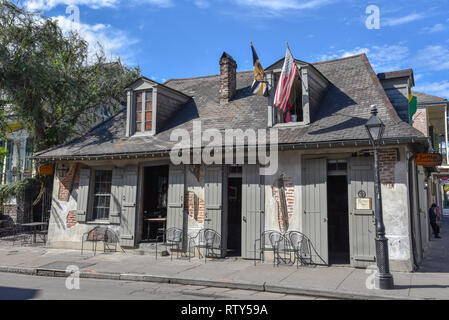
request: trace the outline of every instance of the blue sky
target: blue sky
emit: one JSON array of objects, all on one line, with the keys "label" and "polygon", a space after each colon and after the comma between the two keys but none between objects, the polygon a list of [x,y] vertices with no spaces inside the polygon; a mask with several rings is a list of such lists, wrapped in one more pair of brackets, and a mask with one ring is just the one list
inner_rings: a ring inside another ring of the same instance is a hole
[{"label": "blue sky", "polygon": [[[56,18],[65,31],[74,26],[69,22],[75,11],[66,8],[74,4],[79,10],[80,24],[76,26],[92,46],[92,53],[98,40],[103,45],[107,54],[112,57],[120,56],[127,65],[140,65],[144,75],[160,82],[173,78],[182,78],[215,74],[219,72],[218,60],[223,50],[232,55],[237,62],[239,71],[252,70],[251,41],[253,41],[263,66],[266,67],[284,56],[287,40],[295,58],[309,62],[327,60],[365,52],[376,72],[389,71],[408,68],[414,68],[416,86],[415,90],[449,98],[449,0],[431,1],[427,0],[409,1],[402,0],[388,1],[329,0],[82,0],[27,0],[20,2],[31,10],[42,10],[45,16]],[[367,17],[366,8],[370,5],[376,5],[380,10],[380,29],[368,29],[365,24]]]}]

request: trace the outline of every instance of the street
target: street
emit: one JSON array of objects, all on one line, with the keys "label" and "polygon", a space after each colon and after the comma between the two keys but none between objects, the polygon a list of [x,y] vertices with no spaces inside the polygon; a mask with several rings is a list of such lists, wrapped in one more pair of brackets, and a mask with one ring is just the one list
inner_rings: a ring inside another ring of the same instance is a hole
[{"label": "street", "polygon": [[55,278],[3,273],[0,273],[0,300],[102,300],[229,300],[303,300],[318,299],[314,297],[291,295],[243,290],[198,286],[143,282],[136,282],[109,280],[80,279],[80,286],[79,290],[75,289],[70,290],[66,288],[66,278]]}]

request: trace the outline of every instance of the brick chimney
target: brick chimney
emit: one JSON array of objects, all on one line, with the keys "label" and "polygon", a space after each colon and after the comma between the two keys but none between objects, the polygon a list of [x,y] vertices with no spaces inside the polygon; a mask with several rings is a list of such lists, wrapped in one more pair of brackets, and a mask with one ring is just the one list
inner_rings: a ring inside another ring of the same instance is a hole
[{"label": "brick chimney", "polygon": [[219,91],[220,99],[220,104],[224,104],[229,102],[235,95],[236,91],[236,80],[237,64],[233,58],[228,54],[225,51],[220,59],[220,87]]}]

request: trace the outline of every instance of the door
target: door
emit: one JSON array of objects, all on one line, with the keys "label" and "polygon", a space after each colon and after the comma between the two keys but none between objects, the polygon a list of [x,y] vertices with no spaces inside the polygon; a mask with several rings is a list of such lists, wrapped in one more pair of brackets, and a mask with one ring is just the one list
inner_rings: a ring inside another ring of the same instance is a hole
[{"label": "door", "polygon": [[[350,216],[349,220],[351,260],[351,265],[355,267],[366,267],[375,263],[375,217],[374,212],[375,208],[374,185],[374,173],[373,158],[354,158],[350,160],[349,171],[349,188],[348,192]],[[365,209],[357,208],[356,202],[358,198],[371,198],[371,209]]]},{"label": "door", "polygon": [[185,175],[184,166],[182,165],[177,166],[171,165],[169,169],[168,196],[167,194],[167,229],[175,227],[181,229],[185,232],[188,231],[183,227],[187,222],[184,216],[184,209]]},{"label": "door", "polygon": [[222,203],[223,193],[223,166],[206,166],[205,173],[205,211],[204,228],[211,229],[215,231],[223,238],[222,231],[222,215],[223,207]]},{"label": "door", "polygon": [[320,264],[328,264],[328,246],[327,203],[327,159],[305,159],[303,169],[303,201],[304,205],[303,214],[303,233],[311,240],[312,250],[312,258],[315,263]]},{"label": "door", "polygon": [[137,166],[133,166],[125,169],[124,173],[123,182],[122,199],[121,206],[122,204],[120,227],[120,245],[124,247],[135,247],[136,217],[136,205],[137,195],[138,173]]},{"label": "door", "polygon": [[261,182],[261,178],[258,165],[244,165],[242,172],[242,257],[246,259],[254,259],[255,255],[254,248],[255,241],[260,238],[263,229],[264,213],[264,191]]}]

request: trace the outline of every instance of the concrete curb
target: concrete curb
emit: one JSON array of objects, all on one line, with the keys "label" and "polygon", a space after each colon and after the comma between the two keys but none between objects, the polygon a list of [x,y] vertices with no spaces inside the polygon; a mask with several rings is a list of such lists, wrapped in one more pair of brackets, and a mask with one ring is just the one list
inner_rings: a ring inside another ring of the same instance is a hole
[{"label": "concrete curb", "polygon": [[[343,292],[339,292],[331,290],[316,289],[286,286],[282,286],[266,283],[251,283],[243,281],[235,282],[221,281],[193,278],[175,278],[168,276],[159,276],[147,274],[119,273],[113,273],[97,272],[93,270],[80,271],[80,278],[107,280],[133,281],[140,282],[151,282],[186,285],[205,286],[234,289],[259,291],[264,292],[290,294],[337,299],[364,300],[430,300],[425,298],[418,298],[406,296],[399,296],[376,294],[370,294],[349,291]],[[55,277],[66,277],[71,274],[64,270],[35,268],[15,266],[0,266],[0,272],[7,273],[14,273],[38,276]]]}]

